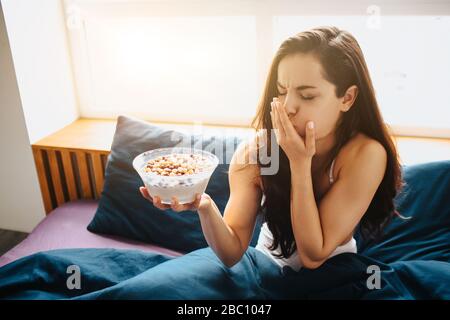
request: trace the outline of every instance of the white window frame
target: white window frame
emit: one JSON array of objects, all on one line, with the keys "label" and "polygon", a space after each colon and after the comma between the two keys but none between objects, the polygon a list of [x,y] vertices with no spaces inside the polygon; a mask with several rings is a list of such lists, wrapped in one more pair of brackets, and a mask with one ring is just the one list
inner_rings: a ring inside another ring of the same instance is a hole
[{"label": "white window frame", "polygon": [[[105,17],[174,16],[181,16],[252,15],[256,17],[257,71],[257,77],[258,99],[261,94],[273,53],[272,16],[323,15],[370,15],[368,8],[374,5],[382,7],[382,15],[450,15],[450,0],[388,0],[378,1],[356,0],[332,1],[317,0],[313,1],[299,0],[156,0],[63,0],[66,19],[66,24],[71,53],[80,113],[82,118],[86,111],[92,98],[91,86],[92,80],[89,68],[88,49],[85,28],[85,20]],[[408,127],[392,125],[390,129],[392,134],[398,136],[407,136],[445,138],[450,138],[450,128],[446,129],[419,127]],[[237,126],[248,127],[251,119],[243,119],[242,123],[236,123]],[[220,121],[207,124],[221,125]]]}]

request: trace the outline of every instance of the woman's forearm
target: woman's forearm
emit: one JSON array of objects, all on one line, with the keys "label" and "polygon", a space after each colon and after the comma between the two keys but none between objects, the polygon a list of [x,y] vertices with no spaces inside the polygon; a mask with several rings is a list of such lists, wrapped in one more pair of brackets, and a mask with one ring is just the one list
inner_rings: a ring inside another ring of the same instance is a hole
[{"label": "woman's forearm", "polygon": [[200,218],[201,225],[206,241],[216,254],[226,266],[230,267],[239,261],[243,253],[240,242],[238,238],[224,220],[219,210],[213,200],[211,199],[208,207],[203,210],[197,210]]},{"label": "woman's forearm", "polygon": [[312,260],[320,260],[324,241],[319,213],[314,195],[311,173],[311,164],[309,160],[291,167],[291,218],[294,236],[298,250],[302,250],[304,254]]}]

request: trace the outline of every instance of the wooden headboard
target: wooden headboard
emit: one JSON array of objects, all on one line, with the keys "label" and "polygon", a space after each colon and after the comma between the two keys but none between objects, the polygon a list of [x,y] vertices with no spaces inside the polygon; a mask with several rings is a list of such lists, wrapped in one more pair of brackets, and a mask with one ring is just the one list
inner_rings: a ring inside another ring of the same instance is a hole
[{"label": "wooden headboard", "polygon": [[110,120],[99,120],[79,119],[70,125],[47,137],[33,144],[32,148],[46,214],[66,202],[78,199],[99,199],[102,191],[104,179],[104,172],[114,133],[116,121]]},{"label": "wooden headboard", "polygon": [[57,207],[66,202],[78,199],[99,199],[103,188],[105,166],[109,152],[80,150],[59,148],[48,148],[33,145],[32,148],[34,157],[46,213],[47,214]]}]

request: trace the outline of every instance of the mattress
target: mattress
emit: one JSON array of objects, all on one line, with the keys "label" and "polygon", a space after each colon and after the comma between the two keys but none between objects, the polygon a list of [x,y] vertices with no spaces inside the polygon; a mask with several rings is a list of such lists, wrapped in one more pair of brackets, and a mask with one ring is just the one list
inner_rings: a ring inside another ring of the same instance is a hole
[{"label": "mattress", "polygon": [[0,267],[13,261],[31,254],[42,251],[57,249],[80,248],[104,248],[133,249],[164,254],[171,256],[180,256],[184,253],[168,249],[157,245],[145,243],[116,236],[94,234],[86,229],[94,215],[98,206],[98,200],[79,200],[66,203],[54,210],[41,221],[28,236],[27,238],[0,257]]}]

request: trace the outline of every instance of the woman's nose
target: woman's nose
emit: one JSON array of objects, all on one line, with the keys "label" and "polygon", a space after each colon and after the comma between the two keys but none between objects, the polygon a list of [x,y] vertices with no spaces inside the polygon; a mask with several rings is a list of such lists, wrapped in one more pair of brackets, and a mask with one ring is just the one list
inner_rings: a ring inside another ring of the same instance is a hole
[{"label": "woman's nose", "polygon": [[287,105],[285,108],[286,110],[286,112],[289,118],[293,117],[297,112],[297,108],[292,107]]},{"label": "woman's nose", "polygon": [[286,99],[284,102],[284,106],[287,114],[289,117],[290,118],[294,116],[298,111],[299,108],[296,102],[292,100]]}]

